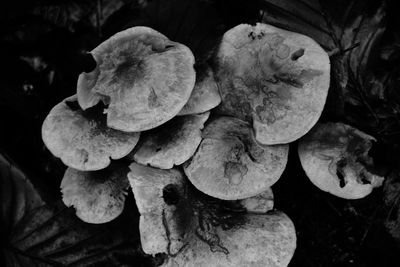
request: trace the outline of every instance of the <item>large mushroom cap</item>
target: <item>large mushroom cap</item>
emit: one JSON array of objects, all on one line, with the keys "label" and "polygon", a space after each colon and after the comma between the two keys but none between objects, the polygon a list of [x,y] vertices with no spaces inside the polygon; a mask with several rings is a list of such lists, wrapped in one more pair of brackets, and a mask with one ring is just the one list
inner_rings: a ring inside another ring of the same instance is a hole
[{"label": "large mushroom cap", "polygon": [[368,152],[373,144],[374,138],[350,126],[340,123],[327,123],[325,124],[319,124],[306,135],[299,143],[298,151],[302,166],[307,175],[314,184],[322,190],[342,198],[351,199],[356,199],[364,197],[372,191],[374,187],[380,186],[384,178],[374,174],[370,171],[373,164],[372,158],[369,157]]},{"label": "large mushroom cap", "polygon": [[66,166],[85,171],[90,170],[98,170],[107,167],[110,163],[110,158],[117,159],[124,157],[134,148],[139,138],[140,133],[127,133],[108,128],[106,124],[105,117],[95,111],[82,111],[77,104],[76,96],[72,96],[57,104],[50,112],[43,123],[42,128],[42,139],[47,147],[53,155],[60,158]]},{"label": "large mushroom cap", "polygon": [[212,69],[207,65],[202,65],[196,68],[196,82],[194,88],[190,97],[188,101],[179,113],[178,115],[196,114],[205,112],[214,108],[220,104],[221,100],[217,83],[216,83]]},{"label": "large mushroom cap", "polygon": [[61,185],[62,198],[65,205],[69,207],[72,206],[76,209],[76,215],[85,222],[97,224],[109,222],[119,216],[123,210],[129,184],[127,177],[128,167],[117,165],[101,171],[89,172],[79,171],[72,168],[68,168],[65,173]]},{"label": "large mushroom cap", "polygon": [[158,253],[165,253],[169,255],[178,253],[185,244],[187,240],[186,236],[192,215],[186,196],[186,184],[184,178],[183,173],[175,169],[166,170],[162,170],[134,163],[130,165],[130,172],[128,176],[138,209],[141,215],[139,225],[140,235],[142,247],[145,253],[154,255]]},{"label": "large mushroom cap", "polygon": [[219,117],[207,125],[203,131],[203,139],[197,151],[190,162],[184,166],[185,173],[197,189],[211,196],[221,199],[230,200],[241,199],[254,196],[266,190],[279,179],[286,165],[288,153],[288,145],[267,146],[258,144],[254,139],[251,128],[249,124],[239,119],[231,117]]},{"label": "large mushroom cap", "polygon": [[252,266],[284,267],[288,265],[294,253],[296,246],[296,237],[294,225],[291,221],[284,213],[278,212],[272,214],[262,215],[246,215],[244,225],[227,230],[223,230],[221,227],[215,228],[215,234],[205,236],[200,234],[191,239],[191,242],[175,257],[171,257],[161,266],[168,267],[227,267]]},{"label": "large mushroom cap", "polygon": [[309,131],[319,118],[324,106],[329,86],[330,70],[329,58],[326,52],[312,39],[303,35],[287,31],[268,25],[259,23],[255,26],[244,24],[235,27],[224,34],[217,56],[216,62],[217,68],[216,77],[219,84],[222,101],[220,107],[220,112],[253,122],[256,138],[260,142],[264,144],[277,144],[288,143],[299,138]]},{"label": "large mushroom cap", "polygon": [[[145,253],[154,255],[160,253],[166,253],[168,258],[163,266],[185,267],[192,266],[287,266],[294,252],[296,245],[296,236],[293,224],[285,214],[277,212],[260,215],[248,214],[241,209],[237,211],[237,205],[231,201],[217,200],[203,194],[187,184],[187,181],[181,172],[175,169],[162,170],[133,163],[130,166],[131,171],[128,175],[138,208],[141,215],[139,224],[142,247]],[[263,193],[262,198],[270,196],[271,190]]]},{"label": "large mushroom cap", "polygon": [[89,73],[83,73],[79,76],[77,92],[80,106],[85,109],[95,105],[101,100],[108,105],[107,111],[107,125],[112,128],[130,132],[137,132],[153,128],[164,123],[176,115],[182,108],[188,100],[195,84],[194,57],[191,51],[184,45],[171,41],[166,37],[156,31],[146,27],[133,27],[116,34],[98,46],[91,52],[97,63],[96,69]]},{"label": "large mushroom cap", "polygon": [[195,152],[201,141],[201,131],[205,122],[209,116],[209,112],[201,114],[195,115],[179,116],[174,118],[161,126],[151,130],[143,135],[142,136],[143,141],[134,155],[134,160],[139,163],[146,165],[146,164],[163,169],[169,169],[176,165],[180,165],[189,159]]}]

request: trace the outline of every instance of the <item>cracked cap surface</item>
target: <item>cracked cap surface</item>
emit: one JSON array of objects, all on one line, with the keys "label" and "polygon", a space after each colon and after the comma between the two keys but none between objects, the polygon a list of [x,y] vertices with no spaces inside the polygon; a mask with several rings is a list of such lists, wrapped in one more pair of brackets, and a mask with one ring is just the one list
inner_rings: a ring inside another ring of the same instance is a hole
[{"label": "cracked cap surface", "polygon": [[278,145],[270,146],[258,144],[255,140],[250,125],[242,120],[232,117],[219,117],[210,122],[203,131],[203,139],[197,151],[190,162],[184,165],[184,170],[189,179],[195,187],[206,194],[220,199],[231,200],[247,198],[254,196],[266,190],[279,179],[285,168],[287,161],[289,147],[286,145]]},{"label": "cracked cap surface", "polygon": [[235,27],[224,34],[216,59],[216,78],[219,85],[222,101],[218,109],[222,114],[231,115],[253,123],[256,139],[262,144],[282,144],[291,142],[299,138],[309,131],[321,115],[327,96],[330,78],[330,64],[328,55],[315,41],[308,37],[300,34],[287,31],[265,24],[259,23],[255,26],[242,24]]}]

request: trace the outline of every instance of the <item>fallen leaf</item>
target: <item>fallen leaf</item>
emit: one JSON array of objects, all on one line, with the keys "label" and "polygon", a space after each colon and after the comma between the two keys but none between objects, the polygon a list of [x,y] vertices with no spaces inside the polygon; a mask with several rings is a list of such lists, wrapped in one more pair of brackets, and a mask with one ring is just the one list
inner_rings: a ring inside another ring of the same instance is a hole
[{"label": "fallen leaf", "polygon": [[[331,85],[332,89],[328,96],[327,111],[331,117],[343,117],[345,101],[355,105],[365,105],[368,112],[373,112],[366,101],[368,91],[362,86],[369,66],[379,55],[374,52],[385,30],[386,1],[377,1],[371,0],[367,1],[357,0],[324,1],[314,0],[286,0],[282,1],[274,0],[262,0],[262,21],[292,31],[302,33],[314,39],[331,55],[332,73]],[[347,84],[351,82],[351,87]]]},{"label": "fallen leaf", "polygon": [[386,217],[384,221],[384,225],[389,234],[395,239],[400,248],[400,177],[398,172],[393,172],[387,179],[385,183],[384,190],[384,200],[386,213]]},{"label": "fallen leaf", "polygon": [[85,223],[76,217],[73,208],[68,208],[60,201],[49,205],[43,201],[38,192],[23,173],[12,161],[0,154],[0,177],[1,227],[3,242],[2,252],[5,257],[6,266],[22,267],[29,266],[132,266],[133,262],[137,266],[147,266],[153,262],[152,258],[145,256],[141,250],[138,229],[138,214],[132,198],[121,216],[112,222],[99,225]]}]

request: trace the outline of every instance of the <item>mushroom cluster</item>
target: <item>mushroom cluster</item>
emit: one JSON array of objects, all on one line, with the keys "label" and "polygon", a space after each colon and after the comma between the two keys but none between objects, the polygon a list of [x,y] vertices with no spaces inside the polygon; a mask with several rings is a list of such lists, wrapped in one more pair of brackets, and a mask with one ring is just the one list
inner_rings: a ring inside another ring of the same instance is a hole
[{"label": "mushroom cluster", "polygon": [[93,71],[80,74],[77,84],[77,94],[62,101],[51,110],[42,127],[42,138],[50,152],[68,166],[61,184],[62,197],[65,205],[75,207],[77,216],[87,223],[106,223],[116,218],[123,210],[127,190],[131,187],[140,215],[140,238],[144,252],[151,255],[166,254],[164,266],[287,266],[295,252],[296,240],[294,225],[287,215],[274,209],[272,186],[281,176],[287,164],[290,143],[299,139],[299,154],[303,168],[312,182],[323,190],[343,198],[359,198],[365,196],[382,183],[383,178],[373,172],[373,162],[368,153],[374,138],[342,123],[316,124],[323,110],[329,88],[330,66],[328,54],[312,38],[264,24],[251,25],[241,24],[225,33],[214,56],[208,62],[197,65],[190,49],[147,27],[135,27],[119,32],[90,52],[97,64]]}]

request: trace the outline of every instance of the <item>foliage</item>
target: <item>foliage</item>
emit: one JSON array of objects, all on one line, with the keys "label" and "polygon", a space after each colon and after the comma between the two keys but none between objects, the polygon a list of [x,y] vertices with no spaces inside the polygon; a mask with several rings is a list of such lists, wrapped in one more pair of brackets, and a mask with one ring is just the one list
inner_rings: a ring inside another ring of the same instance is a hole
[{"label": "foliage", "polygon": [[36,189],[19,168],[10,160],[0,155],[0,190],[1,215],[0,219],[2,234],[2,253],[4,257],[2,266],[90,266],[132,266],[134,262],[136,266],[147,266],[152,263],[152,259],[145,256],[141,250],[138,229],[138,213],[131,200],[122,216],[110,223],[98,225],[88,224],[83,222],[75,216],[75,212],[72,208],[68,208],[60,201],[48,205],[44,202]]}]

